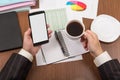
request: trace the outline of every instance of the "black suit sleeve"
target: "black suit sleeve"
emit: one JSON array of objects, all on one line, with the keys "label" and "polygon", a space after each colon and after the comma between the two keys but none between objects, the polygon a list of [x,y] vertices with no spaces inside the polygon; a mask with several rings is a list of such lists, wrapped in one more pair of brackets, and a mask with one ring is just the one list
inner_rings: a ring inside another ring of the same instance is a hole
[{"label": "black suit sleeve", "polygon": [[109,61],[105,63],[99,67],[98,67],[100,74],[100,75],[102,79],[103,80],[120,80],[120,64],[118,60],[116,59]]},{"label": "black suit sleeve", "polygon": [[12,55],[8,61],[7,62],[3,69],[1,70],[0,75],[0,80],[25,80],[28,73],[32,65],[32,62],[31,62],[26,58],[18,54],[12,54]]}]

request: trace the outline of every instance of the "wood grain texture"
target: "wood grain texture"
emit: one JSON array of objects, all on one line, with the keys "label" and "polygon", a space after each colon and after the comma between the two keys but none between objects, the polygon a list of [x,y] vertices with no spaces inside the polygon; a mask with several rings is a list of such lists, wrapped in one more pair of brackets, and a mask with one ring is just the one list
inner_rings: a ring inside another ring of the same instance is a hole
[{"label": "wood grain texture", "polygon": [[[83,55],[83,60],[79,61],[69,62],[68,63],[52,64],[40,67],[36,66],[36,60],[34,59],[32,68],[31,69],[28,75],[27,80],[101,80],[99,73],[96,67],[93,62],[93,57],[88,53]],[[120,21],[120,4],[119,6],[120,0],[99,0],[98,15],[102,14],[106,14],[110,15],[114,17]],[[102,47],[103,49],[108,51],[112,58],[117,58],[120,62],[120,38],[117,39],[117,40],[112,43],[105,43],[101,42]],[[28,19],[28,12],[20,12],[22,13],[18,13],[20,23],[22,34],[23,35],[25,31],[26,31],[29,26]],[[5,52],[1,52],[0,55],[0,68],[1,70],[3,66],[4,67],[5,64],[8,59],[13,52],[17,52],[21,49],[16,49],[18,50],[13,50]],[[91,28],[90,27],[91,23],[94,20],[86,19],[83,20],[86,27],[86,30]],[[37,5],[38,7],[38,4]]]}]

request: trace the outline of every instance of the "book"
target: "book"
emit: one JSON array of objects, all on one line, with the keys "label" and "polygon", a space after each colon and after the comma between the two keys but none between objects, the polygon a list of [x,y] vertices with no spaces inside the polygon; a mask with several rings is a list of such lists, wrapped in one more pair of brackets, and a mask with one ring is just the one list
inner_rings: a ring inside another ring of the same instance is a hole
[{"label": "book", "polygon": [[17,13],[15,12],[8,12],[10,13],[6,13],[0,14],[0,51],[4,51],[14,49],[23,47],[22,46],[22,38],[21,31],[18,19]]}]

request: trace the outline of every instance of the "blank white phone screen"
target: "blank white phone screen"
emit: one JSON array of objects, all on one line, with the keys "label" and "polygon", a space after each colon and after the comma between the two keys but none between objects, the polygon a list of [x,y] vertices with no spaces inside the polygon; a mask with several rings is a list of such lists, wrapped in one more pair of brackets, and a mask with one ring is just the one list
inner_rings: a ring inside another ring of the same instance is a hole
[{"label": "blank white phone screen", "polygon": [[46,27],[45,17],[44,13],[40,13],[42,14],[31,15],[30,18],[31,29],[32,31],[33,43],[37,43],[48,40],[47,32]]}]

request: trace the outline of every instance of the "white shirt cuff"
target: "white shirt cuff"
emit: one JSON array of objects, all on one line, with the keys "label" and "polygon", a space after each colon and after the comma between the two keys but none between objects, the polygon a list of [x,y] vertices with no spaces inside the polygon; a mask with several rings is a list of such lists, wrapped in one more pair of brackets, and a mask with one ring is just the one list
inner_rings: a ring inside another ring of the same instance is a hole
[{"label": "white shirt cuff", "polygon": [[31,54],[27,51],[23,49],[22,48],[18,54],[19,54],[23,56],[32,62],[33,61],[33,57],[32,54]]},{"label": "white shirt cuff", "polygon": [[112,59],[106,50],[105,52],[104,52],[95,58],[94,61],[95,65],[98,67],[103,64],[111,60],[112,60]]}]

